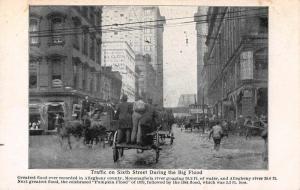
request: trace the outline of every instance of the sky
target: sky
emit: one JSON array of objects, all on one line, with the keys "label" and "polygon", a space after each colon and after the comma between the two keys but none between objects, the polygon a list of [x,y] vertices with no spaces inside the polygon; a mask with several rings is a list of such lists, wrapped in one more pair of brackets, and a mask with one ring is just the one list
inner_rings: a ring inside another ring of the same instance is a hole
[{"label": "sky", "polygon": [[[178,101],[181,94],[196,94],[197,90],[197,44],[196,36],[195,23],[187,24],[179,24],[185,21],[192,21],[194,18],[186,18],[188,19],[171,20],[167,21],[164,30],[164,48],[163,52],[164,60],[164,101],[164,107],[173,107],[177,106]],[[163,17],[164,15],[166,19],[174,18],[187,17],[193,17],[197,10],[197,7],[187,6],[160,6],[160,12]],[[176,27],[173,23],[177,23]],[[188,43],[186,43],[186,39],[188,39]]]}]

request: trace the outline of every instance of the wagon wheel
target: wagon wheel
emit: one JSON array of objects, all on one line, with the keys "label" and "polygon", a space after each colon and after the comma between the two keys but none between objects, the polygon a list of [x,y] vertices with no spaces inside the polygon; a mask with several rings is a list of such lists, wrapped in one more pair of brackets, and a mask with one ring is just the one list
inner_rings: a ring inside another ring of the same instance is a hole
[{"label": "wagon wheel", "polygon": [[120,148],[122,149],[119,149],[119,152],[118,150],[120,157],[123,157],[124,153],[124,148]]},{"label": "wagon wheel", "polygon": [[119,158],[118,149],[116,146],[117,142],[116,144],[117,138],[117,130],[114,135],[113,142],[113,159],[115,163],[118,159]]},{"label": "wagon wheel", "polygon": [[113,158],[114,162],[117,162],[119,157],[118,151],[119,152],[117,148],[113,148]]}]

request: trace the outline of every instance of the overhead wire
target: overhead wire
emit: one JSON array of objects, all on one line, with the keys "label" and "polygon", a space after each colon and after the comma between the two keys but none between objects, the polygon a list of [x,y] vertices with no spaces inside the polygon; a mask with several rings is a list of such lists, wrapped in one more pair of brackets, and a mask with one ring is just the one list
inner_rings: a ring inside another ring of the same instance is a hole
[{"label": "overhead wire", "polygon": [[[136,24],[150,23],[155,22],[159,22],[169,20],[174,20],[192,18],[196,20],[191,21],[181,22],[186,24],[191,23],[195,23],[199,24],[207,22],[205,18],[205,20],[197,20],[195,18],[203,17],[207,17],[209,15],[200,15],[196,16],[196,15],[193,17],[182,17],[166,19],[162,20],[163,19],[145,21],[141,22],[122,23],[118,24],[117,23],[108,25],[96,26],[92,26],[86,27],[88,30],[89,31],[90,29],[95,30],[94,32],[98,30],[101,31],[102,29],[102,32],[106,30],[112,30],[121,29],[119,26],[129,25]],[[266,10],[266,8],[258,8],[256,9],[252,8],[254,9],[249,9],[241,11],[232,11],[225,13],[228,14],[232,13],[245,12],[259,10]],[[55,29],[55,32],[65,31],[72,30],[70,31],[77,30],[81,30],[83,29],[76,27],[72,27],[74,28],[67,28]],[[40,30],[32,32],[29,33],[33,34],[40,34],[50,32],[54,33],[54,31],[50,29],[48,30]],[[171,22],[170,24],[163,25],[165,24],[149,25],[144,25],[141,27],[159,27],[159,25],[162,25],[162,27],[169,27],[168,25],[172,24]],[[105,27],[115,27],[117,28],[113,28],[105,29]],[[223,13],[215,13],[218,14],[225,14]],[[182,24],[180,23],[172,23],[175,24]],[[235,18],[233,17],[227,17],[230,18]],[[239,15],[237,16],[241,16],[243,15]]]},{"label": "overhead wire", "polygon": [[[165,25],[161,24],[153,25],[136,26],[128,27],[123,27],[107,29],[102,29],[101,32],[103,33],[112,32],[116,32],[131,31],[138,30],[151,29],[169,27],[176,27],[189,24],[195,24],[193,23],[200,24],[207,23],[207,21],[205,20],[200,20],[196,21],[189,21],[178,23],[172,23]],[[51,32],[44,34],[39,34],[38,35],[39,31],[35,32],[30,32],[30,37],[43,37],[58,36],[62,36],[79,34],[81,35],[87,33],[95,33],[98,31],[96,30],[91,30],[88,32],[84,32],[81,28],[77,28],[74,32],[74,30],[69,32],[57,32],[57,30],[53,31],[50,30]],[[220,18],[217,18],[216,21],[223,20],[227,20],[242,19],[254,17],[263,16],[267,16],[267,14],[257,14],[253,15],[243,15]],[[76,33],[76,30],[80,30],[78,31]]]}]

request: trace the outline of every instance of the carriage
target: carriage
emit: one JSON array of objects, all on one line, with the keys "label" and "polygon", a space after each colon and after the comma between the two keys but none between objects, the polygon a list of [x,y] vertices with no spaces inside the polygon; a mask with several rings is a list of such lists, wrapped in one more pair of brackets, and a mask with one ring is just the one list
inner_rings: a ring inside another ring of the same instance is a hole
[{"label": "carriage", "polygon": [[166,139],[170,139],[170,144],[172,145],[175,138],[174,135],[172,128],[172,126],[175,121],[175,120],[172,113],[169,111],[168,111],[164,113],[160,113],[161,117],[161,124],[158,131],[158,134],[161,141],[161,143],[165,143]]},{"label": "carriage", "polygon": [[113,138],[113,142],[112,146],[113,152],[113,161],[116,162],[124,155],[124,150],[135,149],[138,151],[139,150],[143,150],[141,151],[148,150],[154,150],[155,152],[155,162],[157,163],[159,159],[160,151],[161,150],[160,145],[159,138],[160,140],[159,127],[158,129],[152,132],[145,134],[147,138],[151,140],[151,143],[150,143],[146,145],[131,144],[123,143],[117,143],[118,131],[115,131]]}]

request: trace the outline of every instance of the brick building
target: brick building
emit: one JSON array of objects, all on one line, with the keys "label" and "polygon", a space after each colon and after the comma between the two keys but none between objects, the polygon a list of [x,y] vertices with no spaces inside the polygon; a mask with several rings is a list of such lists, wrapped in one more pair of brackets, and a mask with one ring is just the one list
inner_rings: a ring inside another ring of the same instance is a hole
[{"label": "brick building", "polygon": [[240,115],[247,116],[251,116],[263,114],[267,114],[268,106],[268,14],[268,9],[261,7],[210,7],[208,10],[208,35],[206,40],[207,50],[204,57],[205,61],[204,67],[208,102],[216,115],[230,119],[235,119]]}]

